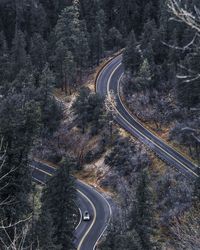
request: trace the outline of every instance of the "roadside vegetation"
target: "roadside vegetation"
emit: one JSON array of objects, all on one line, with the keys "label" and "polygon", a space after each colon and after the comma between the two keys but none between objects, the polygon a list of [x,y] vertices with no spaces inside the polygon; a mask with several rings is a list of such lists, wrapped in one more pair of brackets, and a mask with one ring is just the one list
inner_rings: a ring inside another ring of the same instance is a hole
[{"label": "roadside vegetation", "polygon": [[[194,0],[186,5],[177,5],[175,0],[164,1],[110,0],[48,0],[24,0],[20,1],[4,0],[0,2],[0,250],[22,250],[26,249],[49,250],[75,250],[73,233],[76,220],[72,215],[76,213],[75,202],[76,198],[75,185],[76,178],[82,179],[96,186],[99,190],[108,192],[114,200],[113,205],[116,212],[105,236],[98,248],[102,250],[117,250],[186,249],[200,249],[198,215],[200,207],[200,177],[195,181],[189,180],[177,172],[169,168],[142,144],[129,136],[114,123],[115,113],[107,98],[103,99],[94,92],[95,70],[100,68],[102,62],[124,47],[123,62],[126,71],[122,84],[123,101],[136,116],[157,133],[190,156],[196,163],[200,164],[199,124],[200,119],[199,50],[198,10],[200,6],[198,1]],[[55,175],[49,178],[45,186],[39,186],[32,182],[32,171],[31,164],[34,159],[53,164],[58,167]],[[194,20],[184,18],[183,13]]]},{"label": "roadside vegetation", "polygon": [[[157,12],[154,12],[154,16],[146,21],[140,34],[134,29],[129,36],[128,42],[124,53],[123,60],[126,71],[122,85],[123,89],[124,99],[128,107],[139,119],[156,133],[172,144],[176,148],[192,159],[198,164],[200,164],[199,127],[199,106],[200,102],[199,73],[199,63],[197,59],[199,56],[199,40],[197,31],[183,21],[177,22],[172,12],[166,5],[171,1],[161,1]],[[188,11],[192,13],[194,5],[197,9],[200,4],[193,1],[188,6]]]}]

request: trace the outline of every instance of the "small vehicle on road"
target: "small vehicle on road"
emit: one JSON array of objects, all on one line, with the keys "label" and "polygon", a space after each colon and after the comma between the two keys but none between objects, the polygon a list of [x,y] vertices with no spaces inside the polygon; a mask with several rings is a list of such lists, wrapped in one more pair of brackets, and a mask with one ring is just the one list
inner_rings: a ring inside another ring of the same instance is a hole
[{"label": "small vehicle on road", "polygon": [[83,220],[85,221],[89,221],[90,220],[90,216],[88,211],[85,211],[83,214]]}]

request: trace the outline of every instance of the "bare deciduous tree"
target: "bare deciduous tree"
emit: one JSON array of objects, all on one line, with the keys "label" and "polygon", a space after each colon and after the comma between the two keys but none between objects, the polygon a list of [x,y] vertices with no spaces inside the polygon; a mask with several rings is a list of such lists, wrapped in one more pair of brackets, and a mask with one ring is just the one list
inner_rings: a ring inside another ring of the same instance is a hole
[{"label": "bare deciduous tree", "polygon": [[[11,250],[19,250],[32,249],[31,246],[25,247],[25,243],[27,238],[27,235],[30,230],[30,225],[31,215],[29,218],[23,219],[18,221],[14,223],[5,224],[5,222],[2,218],[0,221],[0,233],[1,231],[0,238],[0,249]],[[0,139],[0,182],[9,175],[17,169],[13,167],[10,171],[4,173],[3,169],[5,164],[6,158],[6,148],[3,142],[3,139]],[[14,201],[8,196],[6,199],[2,200],[0,198],[0,206],[2,210],[4,208],[4,206],[11,205]],[[8,182],[5,186],[4,184],[0,189],[0,191],[5,188],[10,184]],[[12,229],[13,233],[14,233],[13,237],[10,237],[9,230]],[[23,225],[19,231],[18,226],[23,224]]]},{"label": "bare deciduous tree", "polygon": [[[191,49],[199,51],[199,45],[200,44],[196,43],[196,38],[200,38],[200,9],[195,6],[195,4],[192,8],[187,5],[186,1],[176,0],[168,0],[168,6],[174,17],[170,18],[172,19],[185,24],[195,32],[194,37],[191,42],[190,42],[185,46],[182,48],[178,48],[174,46],[173,49],[180,49],[184,50],[188,49],[193,50]],[[194,70],[187,67],[183,65],[179,65],[179,66],[182,71],[187,73],[177,75],[177,78],[186,84],[192,84],[198,80],[200,79],[200,72],[197,71],[199,70]],[[200,162],[199,155],[200,140],[199,129],[194,129],[194,127],[190,128],[187,128],[181,131],[186,133],[187,132],[191,134],[191,138],[194,142],[193,146],[195,147],[198,163]],[[199,109],[195,111],[199,112]]]},{"label": "bare deciduous tree", "polygon": [[[2,230],[3,231],[5,236],[6,236],[6,242],[3,236],[2,238],[0,235],[0,247],[1,245],[2,249],[9,250],[21,250],[32,249],[31,244],[27,246],[27,237],[31,227],[30,226],[30,219],[32,218],[28,218],[25,220],[21,220],[14,224],[11,224],[7,226],[4,226],[2,221],[2,225],[0,226],[0,230]],[[13,237],[11,238],[9,234],[9,229],[12,228],[14,233]],[[19,231],[18,226],[19,224],[23,224],[21,223],[25,224],[21,227],[23,228]]]},{"label": "bare deciduous tree", "polygon": [[[15,171],[15,168],[10,169],[10,171],[6,173],[2,173],[6,158],[6,148],[7,147],[3,146],[3,138],[1,138],[0,141],[0,182],[13,172]],[[7,205],[11,203],[10,197],[5,198],[7,199],[1,200],[0,198],[0,206]],[[0,191],[7,187],[8,183],[6,184],[5,185],[0,187]]]},{"label": "bare deciduous tree", "polygon": [[171,231],[173,235],[175,241],[178,246],[178,249],[184,249],[191,250],[200,249],[200,239],[199,234],[200,236],[199,216],[199,209],[194,208],[192,212],[186,213],[182,218],[178,219],[176,219],[171,227]]},{"label": "bare deciduous tree", "polygon": [[193,13],[188,9],[186,4],[184,4],[182,0],[169,0],[168,2],[168,6],[171,11],[175,16],[175,18],[171,18],[181,22],[182,22],[186,24],[193,29],[198,33],[200,33],[200,11],[195,5]]}]

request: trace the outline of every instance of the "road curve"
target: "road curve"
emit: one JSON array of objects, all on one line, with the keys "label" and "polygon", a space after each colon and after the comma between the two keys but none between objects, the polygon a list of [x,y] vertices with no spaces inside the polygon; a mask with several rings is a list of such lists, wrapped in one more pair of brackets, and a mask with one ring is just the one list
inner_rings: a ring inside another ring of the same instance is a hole
[{"label": "road curve", "polygon": [[96,91],[100,96],[104,97],[106,96],[111,97],[111,93],[113,93],[115,98],[115,103],[113,106],[116,111],[115,120],[118,124],[128,132],[150,148],[163,160],[171,166],[175,167],[180,172],[188,177],[194,178],[198,177],[197,172],[197,166],[195,165],[174,149],[168,145],[162,140],[150,131],[145,128],[138,120],[132,116],[123,103],[120,97],[120,81],[124,73],[122,62],[122,55],[120,54],[108,63],[101,71],[98,76],[96,80]]},{"label": "road curve", "polygon": [[[87,222],[81,220],[75,231],[75,245],[78,250],[94,250],[98,242],[105,231],[109,223],[112,213],[111,208],[107,200],[98,192],[95,189],[81,181],[76,181],[77,199],[77,204],[82,214],[86,210],[91,214],[91,220]],[[44,184],[50,176],[54,174],[56,169],[48,164],[44,164],[40,162],[36,162],[34,161],[32,165],[32,176],[34,180],[40,184]]]}]

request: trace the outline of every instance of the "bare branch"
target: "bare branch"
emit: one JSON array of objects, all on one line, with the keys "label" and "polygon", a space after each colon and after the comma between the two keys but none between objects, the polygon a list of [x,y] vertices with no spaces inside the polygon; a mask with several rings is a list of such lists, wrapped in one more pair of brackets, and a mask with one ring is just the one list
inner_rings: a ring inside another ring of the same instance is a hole
[{"label": "bare branch", "polygon": [[171,228],[172,233],[176,242],[179,247],[178,249],[186,249],[191,250],[196,249],[200,249],[200,240],[199,236],[200,232],[199,221],[199,208],[197,212],[196,209],[194,209],[190,212],[186,213],[180,218],[176,218]]},{"label": "bare branch", "polygon": [[191,41],[183,47],[179,47],[179,46],[167,44],[166,42],[162,41],[162,44],[172,49],[184,51],[189,50],[191,50],[189,51],[193,50],[193,47],[196,39],[198,35],[197,33],[196,33]]},{"label": "bare branch", "polygon": [[[0,237],[1,245],[7,250],[19,250],[32,249],[31,246],[29,246],[25,247],[24,245],[26,241],[27,236],[30,229],[30,219],[31,217],[28,218],[24,220],[22,220],[17,223],[16,223],[13,225],[12,226],[14,234],[12,238],[12,240],[7,230],[10,228],[4,226],[2,229],[4,232],[7,238],[8,242],[4,242],[6,241],[2,238],[4,237]],[[19,233],[19,231],[16,226],[20,223],[25,223]]]},{"label": "bare branch", "polygon": [[[182,7],[183,5],[181,2],[181,0],[169,0],[168,2],[168,6],[172,13],[175,15],[176,19],[181,22],[184,23],[190,27],[195,30],[199,33],[200,33],[200,12],[196,6],[194,6],[194,14],[193,14],[187,10],[187,6]],[[174,20],[174,18],[171,18],[171,20]]]},{"label": "bare branch", "polygon": [[32,216],[29,216],[29,217],[23,220],[20,220],[15,223],[12,224],[11,222],[8,226],[4,226],[2,222],[2,226],[0,226],[0,229],[7,229],[13,227],[15,227],[20,224],[26,222],[30,220]]}]

